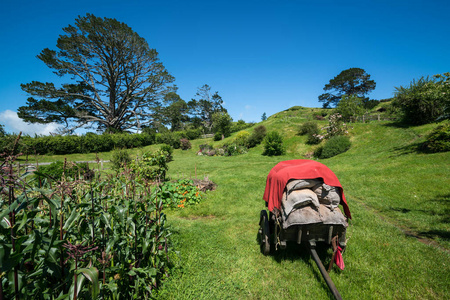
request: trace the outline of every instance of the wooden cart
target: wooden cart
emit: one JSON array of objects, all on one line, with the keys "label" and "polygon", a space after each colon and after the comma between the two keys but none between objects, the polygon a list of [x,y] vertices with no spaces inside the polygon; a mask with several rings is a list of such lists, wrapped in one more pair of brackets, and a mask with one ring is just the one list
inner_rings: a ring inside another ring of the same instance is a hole
[{"label": "wooden cart", "polygon": [[[332,246],[334,250],[332,262],[336,253],[340,255],[346,247],[346,231],[350,214],[341,186],[334,173],[325,166],[315,161],[303,160],[280,162],[273,168],[268,177],[264,197],[269,213],[265,209],[261,211],[258,232],[261,251],[264,255],[269,255],[271,252],[287,248],[287,241],[299,244],[306,243],[328,286],[336,299],[341,299],[340,295],[317,254],[315,245]],[[341,211],[338,205],[343,205],[345,216]],[[312,171],[304,169],[306,168],[313,169]]]}]

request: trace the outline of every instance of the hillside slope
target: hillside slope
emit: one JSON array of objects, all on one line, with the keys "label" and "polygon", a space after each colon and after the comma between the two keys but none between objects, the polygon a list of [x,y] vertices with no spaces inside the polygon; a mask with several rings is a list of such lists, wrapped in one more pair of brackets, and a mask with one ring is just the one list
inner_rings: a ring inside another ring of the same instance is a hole
[{"label": "hillside slope", "polygon": [[[389,122],[353,123],[350,133],[353,144],[350,150],[333,158],[320,160],[334,171],[343,185],[353,217],[348,233],[348,246],[344,256],[346,267],[344,271],[332,270],[331,276],[344,299],[418,299],[442,299],[449,295],[450,268],[448,264],[450,257],[450,164],[450,153],[424,154],[416,151],[415,146],[434,125],[404,128]],[[169,172],[172,178],[207,176],[218,184],[218,190],[209,193],[202,203],[194,207],[168,212],[168,219],[174,233],[175,246],[180,252],[174,271],[164,285],[160,293],[160,299],[267,299],[329,299],[331,295],[305,247],[291,245],[285,252],[266,257],[261,254],[256,239],[260,210],[264,208],[263,193],[267,174],[274,165],[282,160],[302,158],[314,148],[304,144],[305,138],[296,134],[299,125],[310,118],[315,109],[295,108],[280,113],[261,123],[269,129],[282,131],[289,151],[282,157],[262,157],[262,145],[243,155],[232,157],[208,157],[195,155],[199,144],[213,141],[204,140],[194,141],[193,149],[186,151],[176,150]],[[331,254],[329,250],[319,254],[327,265]]]}]

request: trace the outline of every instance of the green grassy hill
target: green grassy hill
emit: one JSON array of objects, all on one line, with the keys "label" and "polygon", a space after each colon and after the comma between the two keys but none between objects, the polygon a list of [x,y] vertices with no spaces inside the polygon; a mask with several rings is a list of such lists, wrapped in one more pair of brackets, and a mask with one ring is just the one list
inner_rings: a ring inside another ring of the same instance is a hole
[{"label": "green grassy hill", "polygon": [[[336,173],[344,189],[353,218],[347,232],[348,244],[344,257],[346,267],[344,271],[334,268],[330,275],[344,299],[446,299],[450,292],[450,152],[426,154],[417,151],[417,146],[432,129],[434,124],[415,127],[402,127],[389,121],[351,124],[350,136],[352,143],[350,150],[332,158],[319,160]],[[260,252],[257,237],[259,214],[265,207],[262,198],[267,174],[275,164],[283,160],[303,158],[312,152],[316,146],[305,145],[306,137],[297,135],[300,125],[322,109],[294,107],[270,117],[260,124],[266,126],[268,131],[276,130],[282,133],[288,153],[280,157],[262,156],[263,146],[259,146],[242,155],[230,157],[197,156],[198,145],[208,143],[217,146],[233,140],[235,134],[223,141],[214,142],[210,139],[192,141],[192,149],[186,151],[174,150],[174,161],[169,164],[169,176],[173,179],[207,176],[218,184],[217,190],[207,193],[200,205],[167,211],[174,246],[179,254],[171,258],[175,266],[159,292],[158,299],[331,299],[331,294],[305,246],[289,245],[287,251],[264,257]],[[326,266],[329,262],[332,251],[324,249],[318,254]],[[92,154],[84,157],[66,156],[70,160],[90,160],[96,157]],[[144,149],[136,149],[134,154],[158,147],[152,146]],[[102,153],[99,159],[109,159],[110,153]],[[56,155],[42,160],[62,159]],[[320,125],[326,126],[327,121],[319,121]]]},{"label": "green grassy hill", "polygon": [[[334,268],[330,275],[344,299],[444,299],[450,294],[450,219],[450,153],[424,154],[416,151],[415,147],[433,127],[433,125],[404,128],[390,122],[353,123],[350,134],[353,145],[350,150],[333,158],[320,160],[334,171],[343,185],[353,217],[348,233],[349,241],[344,257],[346,267],[344,272]],[[175,150],[175,159],[170,165],[170,175],[174,178],[207,176],[218,184],[217,191],[209,192],[201,205],[168,212],[168,219],[174,233],[173,238],[179,253],[175,269],[162,288],[160,299],[328,299],[332,297],[307,249],[291,244],[285,252],[266,257],[261,254],[256,239],[260,210],[264,208],[263,193],[267,174],[274,165],[282,160],[302,158],[314,148],[305,144],[305,138],[297,135],[299,124],[312,119],[312,114],[320,109],[295,107],[270,117],[267,121],[261,123],[269,130],[282,131],[288,152],[283,157],[266,157],[262,155],[262,145],[243,155],[232,157],[209,157],[196,155],[197,147],[206,140],[194,141],[192,149],[187,151]],[[319,253],[326,266],[331,258],[331,251]]]}]

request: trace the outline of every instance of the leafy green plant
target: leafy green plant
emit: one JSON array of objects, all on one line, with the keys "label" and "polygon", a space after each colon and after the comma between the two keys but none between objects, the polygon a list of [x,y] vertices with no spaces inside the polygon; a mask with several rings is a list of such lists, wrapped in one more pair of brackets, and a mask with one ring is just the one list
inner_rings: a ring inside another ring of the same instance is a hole
[{"label": "leafy green plant", "polygon": [[348,128],[346,124],[347,123],[344,123],[342,115],[338,113],[335,113],[329,116],[329,125],[325,128],[327,132],[324,138],[328,139],[335,136],[345,135],[348,134]]},{"label": "leafy green plant", "polygon": [[237,133],[234,139],[234,143],[237,145],[241,146],[245,146],[245,148],[248,144],[248,140],[250,136],[250,134],[248,131],[242,130]]},{"label": "leafy green plant", "polygon": [[233,143],[234,144],[224,145],[225,146],[221,149],[225,150],[223,152],[219,151],[219,155],[232,156],[243,154],[247,153],[247,148],[244,146]]},{"label": "leafy green plant", "polygon": [[175,182],[165,182],[161,187],[160,191],[158,192],[158,196],[161,200],[165,206],[175,208],[183,208],[190,205],[198,204],[201,200],[201,194],[198,188],[194,185],[192,180],[183,179]]},{"label": "leafy green plant", "polygon": [[285,153],[285,149],[283,145],[283,139],[281,135],[276,131],[273,131],[268,133],[264,139],[263,144],[264,142],[264,150],[263,155],[271,156],[275,156],[282,155]]},{"label": "leafy green plant", "polygon": [[176,132],[173,132],[167,131],[157,135],[157,142],[169,145],[175,149],[179,149],[180,147],[180,140],[182,137],[180,133]]},{"label": "leafy green plant", "polygon": [[166,158],[167,162],[169,162],[173,160],[173,151],[174,151],[173,147],[167,144],[163,144],[162,146],[161,144],[160,150],[162,151],[166,154]]},{"label": "leafy green plant", "polygon": [[421,146],[423,150],[435,153],[439,152],[443,152],[450,151],[450,122],[447,121],[439,125],[426,137],[426,141]]},{"label": "leafy green plant", "polygon": [[260,125],[256,127],[253,132],[250,136],[247,141],[249,149],[255,147],[261,143],[264,139],[266,135],[266,128],[264,125]]},{"label": "leafy green plant", "polygon": [[320,134],[320,130],[317,123],[315,122],[309,121],[304,123],[300,126],[299,133],[301,135],[307,135],[307,139],[306,143],[309,144],[313,145],[318,144],[321,142],[323,137]]},{"label": "leafy green plant", "polygon": [[111,163],[113,164],[113,168],[117,170],[124,167],[125,165],[129,165],[131,163],[131,159],[130,155],[127,150],[123,149],[117,149],[112,152]]},{"label": "leafy green plant", "polygon": [[222,140],[223,136],[224,137],[221,132],[218,131],[214,133],[213,139],[214,141],[218,141]]},{"label": "leafy green plant", "polygon": [[144,153],[141,158],[137,158],[130,163],[131,171],[137,175],[137,179],[143,181],[165,181],[166,177],[166,173],[168,169],[167,160],[167,152],[160,150],[155,150],[157,151]]},{"label": "leafy green plant", "polygon": [[338,113],[342,116],[342,120],[349,122],[349,121],[353,120],[357,117],[363,115],[365,111],[364,103],[364,99],[355,95],[343,95],[341,99],[337,105],[335,112]]},{"label": "leafy green plant", "polygon": [[169,232],[165,226],[165,216],[162,212],[162,202],[156,197],[159,187],[145,182],[141,184],[135,181],[137,175],[126,168],[117,175],[91,181],[75,180],[63,175],[61,180],[28,181],[14,166],[14,157],[9,156],[2,164],[0,171],[0,262],[1,274],[0,289],[2,297],[6,299],[20,298],[59,299],[139,299],[150,298],[170,269],[169,255],[170,249]]},{"label": "leafy green plant", "polygon": [[427,124],[435,121],[440,117],[444,116],[449,109],[448,93],[450,90],[449,85],[450,77],[450,73],[446,73],[442,75],[436,75],[432,78],[428,77],[421,77],[420,79],[412,81],[409,86],[404,86],[396,87],[395,96],[393,101],[393,105],[399,108],[401,112],[401,120],[406,123],[416,125]]},{"label": "leafy green plant", "polygon": [[[82,178],[86,175],[90,179],[93,171],[89,169],[88,163],[82,163],[66,162],[58,161],[52,163],[49,165],[43,165],[39,167],[39,173],[48,176],[54,180],[60,180],[64,176],[74,179]],[[40,176],[39,174],[35,176]]]},{"label": "leafy green plant", "polygon": [[346,136],[334,136],[325,142],[324,146],[317,149],[315,153],[315,156],[321,158],[329,158],[337,155],[347,151],[350,148],[351,144],[350,139]]},{"label": "leafy green plant", "polygon": [[180,149],[182,150],[186,150],[191,149],[191,144],[189,140],[184,138],[182,139],[180,139]]}]

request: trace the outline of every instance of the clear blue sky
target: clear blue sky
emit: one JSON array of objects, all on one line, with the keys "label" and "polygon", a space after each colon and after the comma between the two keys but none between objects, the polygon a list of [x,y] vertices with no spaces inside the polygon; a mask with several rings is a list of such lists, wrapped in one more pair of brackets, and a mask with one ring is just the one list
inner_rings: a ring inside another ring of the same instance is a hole
[{"label": "clear blue sky", "polygon": [[[450,0],[404,1],[387,0],[359,1],[284,0],[272,1],[225,0],[221,1],[130,0],[86,1],[45,1],[2,0],[0,12],[0,41],[0,124],[7,125],[8,132],[17,131],[23,127],[13,116],[18,107],[26,103],[27,96],[20,88],[20,84],[32,81],[52,81],[57,77],[36,56],[44,48],[56,49],[56,41],[65,26],[72,24],[77,16],[91,13],[99,17],[114,18],[127,24],[159,52],[160,59],[176,80],[180,96],[187,101],[194,97],[198,87],[207,84],[221,95],[230,114],[235,121],[240,119],[259,122],[263,113],[270,115],[293,106],[320,107],[317,97],[322,93],[325,84],[344,69],[356,67],[365,69],[378,85],[369,96],[375,100],[393,96],[394,87],[408,84],[412,79],[450,71]],[[22,130],[43,133],[50,128],[32,127]]]}]

